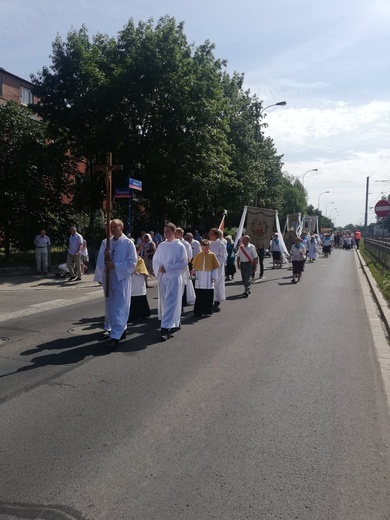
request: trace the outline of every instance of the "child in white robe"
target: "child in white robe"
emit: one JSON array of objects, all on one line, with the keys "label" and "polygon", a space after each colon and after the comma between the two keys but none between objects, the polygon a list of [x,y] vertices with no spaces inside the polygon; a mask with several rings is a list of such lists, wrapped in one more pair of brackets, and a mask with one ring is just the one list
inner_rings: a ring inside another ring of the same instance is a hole
[{"label": "child in white robe", "polygon": [[201,245],[202,251],[193,259],[193,268],[191,273],[195,278],[195,289],[196,297],[194,309],[194,314],[198,316],[204,315],[209,316],[213,313],[214,287],[220,264],[215,254],[210,251],[210,240],[202,240]]}]

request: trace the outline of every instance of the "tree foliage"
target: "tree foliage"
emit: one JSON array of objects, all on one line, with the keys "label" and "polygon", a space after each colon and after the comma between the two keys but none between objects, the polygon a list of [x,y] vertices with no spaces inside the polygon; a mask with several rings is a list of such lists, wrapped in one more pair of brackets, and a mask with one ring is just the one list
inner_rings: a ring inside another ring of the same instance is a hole
[{"label": "tree foliage", "polygon": [[54,142],[48,141],[46,125],[35,117],[31,111],[12,102],[0,106],[0,155],[2,159],[0,166],[1,201],[0,208],[0,227],[4,235],[5,248],[8,256],[11,244],[21,248],[32,247],[33,238],[41,227],[48,227],[52,230],[57,230],[66,220],[68,207],[62,203],[63,198],[71,194],[71,185],[70,176],[75,166],[66,154],[66,149],[61,141]]},{"label": "tree foliage", "polygon": [[105,152],[112,151],[115,162],[125,165],[123,174],[114,173],[114,186],[123,187],[128,176],[142,180],[144,190],[133,204],[136,214],[152,224],[161,225],[166,218],[197,226],[208,221],[214,225],[224,209],[234,214],[242,210],[243,205],[260,201],[263,206],[281,208],[288,180],[283,178],[281,157],[271,139],[265,138],[262,129],[261,102],[248,91],[243,90],[243,76],[237,73],[231,76],[225,71],[226,62],[214,57],[214,45],[208,41],[198,46],[188,43],[183,24],[164,16],[155,25],[152,19],[135,25],[132,19],[114,38],[99,33],[91,38],[85,26],[69,32],[65,41],[58,36],[53,44],[52,64],[33,77],[34,93],[40,100],[36,110],[48,122],[51,135],[65,137],[72,155],[76,159],[86,158],[88,168],[74,201],[92,214],[101,207],[104,192],[102,179],[92,169],[93,164],[104,160]]}]

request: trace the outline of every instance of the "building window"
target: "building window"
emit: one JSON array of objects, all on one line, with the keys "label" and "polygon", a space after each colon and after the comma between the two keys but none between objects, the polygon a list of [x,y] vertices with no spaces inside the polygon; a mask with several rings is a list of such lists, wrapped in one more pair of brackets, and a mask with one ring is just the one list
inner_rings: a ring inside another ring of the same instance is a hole
[{"label": "building window", "polygon": [[30,90],[24,87],[21,87],[21,104],[26,106],[34,101],[33,100],[32,94]]}]

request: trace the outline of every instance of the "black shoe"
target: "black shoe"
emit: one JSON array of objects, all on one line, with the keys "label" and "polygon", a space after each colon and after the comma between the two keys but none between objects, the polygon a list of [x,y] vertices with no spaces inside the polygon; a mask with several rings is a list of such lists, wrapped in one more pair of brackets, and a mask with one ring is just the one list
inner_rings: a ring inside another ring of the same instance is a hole
[{"label": "black shoe", "polygon": [[126,338],[127,336],[127,331],[125,330],[122,334],[120,338],[120,340],[122,340]]},{"label": "black shoe", "polygon": [[250,289],[247,291],[249,296],[250,293],[251,295],[251,290]]},{"label": "black shoe", "polygon": [[83,279],[81,277],[77,277],[76,280],[76,281],[80,281]]},{"label": "black shoe", "polygon": [[77,277],[70,277],[69,276],[68,281],[76,281],[77,279]]},{"label": "black shoe", "polygon": [[113,349],[117,348],[119,344],[119,341],[120,340],[111,338],[106,344],[108,348],[113,350]]},{"label": "black shoe", "polygon": [[246,292],[245,291],[242,295],[243,298],[248,298],[248,293]]},{"label": "black shoe", "polygon": [[174,333],[180,330],[181,329],[181,325],[177,326],[179,327],[174,327],[168,330],[170,331],[167,332],[171,333]]}]

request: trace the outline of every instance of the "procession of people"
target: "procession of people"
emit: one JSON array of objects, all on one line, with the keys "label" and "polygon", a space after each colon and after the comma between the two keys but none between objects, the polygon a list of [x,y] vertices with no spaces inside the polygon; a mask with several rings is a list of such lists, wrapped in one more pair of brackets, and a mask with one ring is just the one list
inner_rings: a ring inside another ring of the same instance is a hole
[{"label": "procession of people", "polygon": [[[264,258],[266,249],[263,245],[259,248],[252,244],[250,235],[244,233],[235,244],[231,235],[224,236],[222,229],[212,228],[203,237],[198,234],[200,242],[190,233],[170,222],[166,222],[161,240],[154,238],[160,234],[141,232],[139,240],[135,241],[124,234],[124,224],[120,219],[113,219],[110,224],[111,235],[108,249],[106,238],[102,243],[97,261],[94,280],[102,284],[103,288],[107,292],[107,276],[109,276],[109,290],[105,300],[105,316],[104,331],[108,337],[107,347],[112,350],[125,338],[128,324],[148,318],[151,312],[147,298],[148,279],[153,278],[158,282],[158,318],[161,322],[160,340],[165,342],[181,329],[181,321],[185,306],[193,305],[193,314],[197,317],[210,317],[213,313],[221,311],[221,303],[226,300],[225,282],[233,280],[236,269],[240,272],[244,291],[241,298],[248,298],[251,293],[251,284],[256,277],[259,263],[261,267],[259,278],[264,279]],[[291,265],[292,273],[291,282],[295,284],[302,279],[306,261],[313,264],[322,252],[326,259],[335,245],[334,235],[327,233],[320,235],[303,232],[295,237],[294,243],[288,251],[281,234],[277,232],[272,235],[269,246],[272,256],[272,269]]]}]

